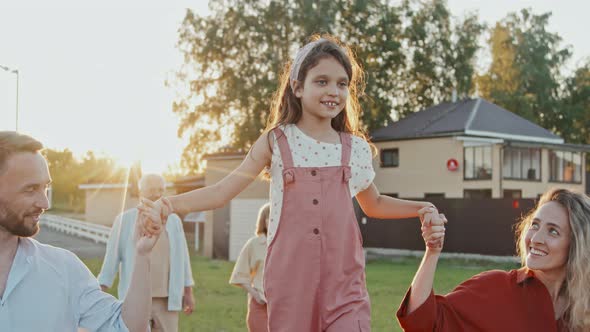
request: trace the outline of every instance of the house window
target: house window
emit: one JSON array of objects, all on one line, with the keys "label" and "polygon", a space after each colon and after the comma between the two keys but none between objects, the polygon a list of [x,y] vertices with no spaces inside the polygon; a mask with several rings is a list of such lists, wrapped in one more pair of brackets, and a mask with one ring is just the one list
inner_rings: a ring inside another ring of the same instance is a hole
[{"label": "house window", "polygon": [[522,190],[506,189],[504,190],[503,191],[503,196],[504,198],[517,199],[521,199],[522,197]]},{"label": "house window", "polygon": [[560,151],[549,151],[550,159],[550,181],[555,182],[580,183],[582,182],[582,152]]},{"label": "house window", "polygon": [[380,156],[381,160],[381,167],[398,167],[399,165],[399,151],[396,147],[395,149],[385,149],[381,150]]},{"label": "house window", "polygon": [[523,148],[507,147],[503,149],[503,178],[508,179],[513,179],[533,181],[541,181],[541,149],[535,148]]},{"label": "house window", "polygon": [[464,147],[464,179],[475,179],[479,180],[490,179],[492,178],[492,146],[477,146],[473,147]]},{"label": "house window", "polygon": [[465,189],[464,192],[464,198],[469,199],[479,199],[490,198],[492,197],[492,193],[491,189]]}]

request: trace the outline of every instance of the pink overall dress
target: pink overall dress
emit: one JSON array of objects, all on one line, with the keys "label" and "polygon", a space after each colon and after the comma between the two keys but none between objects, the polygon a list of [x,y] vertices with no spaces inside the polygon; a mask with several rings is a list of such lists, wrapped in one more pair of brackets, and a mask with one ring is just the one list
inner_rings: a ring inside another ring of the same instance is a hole
[{"label": "pink overall dress", "polygon": [[353,208],[348,182],[351,176],[349,164],[351,152],[351,135],[344,133],[340,134],[342,146],[341,166],[327,167],[294,167],[291,151],[286,137],[281,129],[274,130],[283,162],[284,193],[279,228],[267,252],[264,275],[264,285],[268,306],[269,332],[365,332],[370,331],[370,303],[365,284],[365,266],[361,235]]}]

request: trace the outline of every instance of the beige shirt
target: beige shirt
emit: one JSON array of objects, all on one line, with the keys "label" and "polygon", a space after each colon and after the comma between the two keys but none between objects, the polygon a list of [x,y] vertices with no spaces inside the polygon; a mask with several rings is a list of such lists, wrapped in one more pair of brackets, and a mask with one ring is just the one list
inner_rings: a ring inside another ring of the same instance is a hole
[{"label": "beige shirt", "polygon": [[152,297],[168,297],[169,276],[170,266],[170,251],[169,238],[166,230],[161,234],[152,251],[150,262],[151,286]]},{"label": "beige shirt", "polygon": [[264,265],[267,249],[266,240],[267,242],[266,236],[262,235],[250,238],[244,246],[235,264],[229,283],[234,285],[245,284],[251,285],[259,294],[264,301],[267,301],[264,295],[263,282],[263,277]]}]

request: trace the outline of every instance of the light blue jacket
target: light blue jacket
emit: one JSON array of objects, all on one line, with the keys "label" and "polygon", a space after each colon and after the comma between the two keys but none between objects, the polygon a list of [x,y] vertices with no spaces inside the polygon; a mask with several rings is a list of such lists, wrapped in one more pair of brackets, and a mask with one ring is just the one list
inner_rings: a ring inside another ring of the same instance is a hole
[{"label": "light blue jacket", "polygon": [[42,244],[31,238],[20,238],[17,249],[9,274],[5,290],[0,302],[0,332],[26,332],[37,331],[60,332],[77,332],[79,326],[91,331],[106,332],[128,332],[121,315],[122,303],[109,294],[102,292],[96,279],[84,264],[71,251]]},{"label": "light blue jacket", "polygon": [[[117,216],[111,230],[102,267],[98,278],[99,284],[111,287],[118,271],[119,277],[118,293],[119,299],[124,299],[129,286],[133,269],[135,252],[133,234],[138,213],[137,208],[132,208]],[[168,295],[168,311],[182,311],[183,288],[194,285],[186,240],[181,219],[175,214],[170,214],[167,220],[166,229],[169,239],[170,265]]]}]

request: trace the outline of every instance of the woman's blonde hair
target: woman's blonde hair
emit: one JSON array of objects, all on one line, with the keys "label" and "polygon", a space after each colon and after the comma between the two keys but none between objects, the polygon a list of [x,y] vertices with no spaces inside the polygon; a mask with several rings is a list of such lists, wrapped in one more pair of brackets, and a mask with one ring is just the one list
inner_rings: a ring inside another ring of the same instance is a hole
[{"label": "woman's blonde hair", "polygon": [[570,243],[566,271],[566,278],[563,289],[568,304],[564,315],[569,331],[590,331],[590,293],[588,289],[590,282],[590,198],[584,194],[575,192],[565,189],[554,189],[545,193],[540,199],[535,209],[531,210],[516,226],[517,246],[517,251],[521,259],[522,266],[526,265],[527,250],[525,240],[526,233],[537,210],[543,205],[549,202],[557,202],[567,210],[570,227]]},{"label": "woman's blonde hair", "polygon": [[269,219],[270,213],[270,203],[266,203],[260,208],[256,225],[256,230],[255,234],[258,235],[267,235],[267,220]]}]

